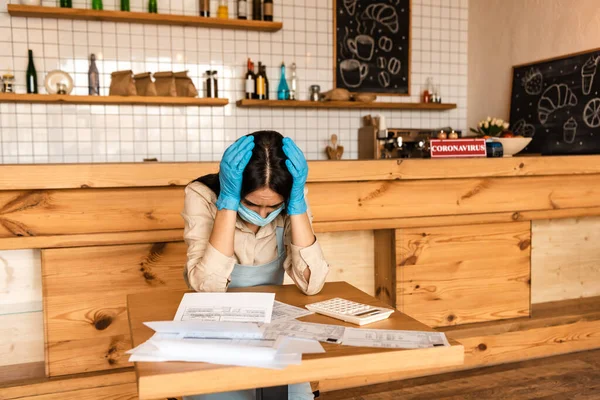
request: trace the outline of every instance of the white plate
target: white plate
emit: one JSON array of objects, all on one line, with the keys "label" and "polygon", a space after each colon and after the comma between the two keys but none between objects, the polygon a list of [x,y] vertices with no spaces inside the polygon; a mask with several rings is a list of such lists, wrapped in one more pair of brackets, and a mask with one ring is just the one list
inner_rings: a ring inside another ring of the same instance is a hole
[{"label": "white plate", "polygon": [[62,83],[66,84],[66,94],[70,94],[73,89],[73,80],[69,74],[63,71],[59,70],[53,70],[48,73],[45,79],[45,87],[48,94],[57,94],[57,84]]}]

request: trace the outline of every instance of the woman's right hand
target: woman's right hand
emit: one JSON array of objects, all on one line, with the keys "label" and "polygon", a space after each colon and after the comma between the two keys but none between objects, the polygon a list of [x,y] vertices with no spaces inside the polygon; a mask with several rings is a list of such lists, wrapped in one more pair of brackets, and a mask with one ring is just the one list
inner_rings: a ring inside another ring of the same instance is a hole
[{"label": "woman's right hand", "polygon": [[254,136],[250,135],[239,139],[226,150],[220,163],[219,177],[220,185],[220,191],[216,205],[219,210],[226,209],[236,211],[238,210],[241,197],[241,193],[243,173],[252,155],[252,151],[254,147]]}]

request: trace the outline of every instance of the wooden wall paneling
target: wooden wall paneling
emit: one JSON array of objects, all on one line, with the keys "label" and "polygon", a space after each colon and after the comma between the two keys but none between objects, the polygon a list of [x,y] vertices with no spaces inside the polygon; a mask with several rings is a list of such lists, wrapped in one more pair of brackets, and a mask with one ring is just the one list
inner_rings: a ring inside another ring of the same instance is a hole
[{"label": "wooden wall paneling", "polygon": [[127,319],[126,294],[163,289],[186,289],[182,272],[186,261],[186,244],[181,242],[136,245],[106,246],[65,249],[47,249],[42,252],[47,355],[48,374],[52,376],[118,368],[129,365],[124,351],[130,348],[130,342]]},{"label": "wooden wall paneling", "polygon": [[600,229],[600,217],[577,218],[533,221],[532,226],[532,303],[541,303],[600,295]]},{"label": "wooden wall paneling", "polygon": [[360,220],[465,214],[477,214],[495,212],[512,212],[589,207],[596,207],[600,202],[600,174],[568,177],[535,177],[401,181],[380,181],[353,183],[317,183],[310,185],[308,195],[315,221],[319,222]]},{"label": "wooden wall paneling", "polygon": [[180,214],[183,208],[183,188],[179,187],[165,188],[109,189],[97,190],[89,189],[67,190],[24,191],[12,191],[0,192],[0,237],[31,236],[109,232],[138,231],[181,228],[184,224]]},{"label": "wooden wall paneling", "polygon": [[40,252],[33,250],[14,250],[10,251],[0,251],[0,315],[20,313],[36,311],[41,311],[42,307],[41,270]]},{"label": "wooden wall paneling", "polygon": [[[373,231],[356,231],[354,232],[322,233],[316,235],[330,268],[326,282],[345,281],[358,288],[369,295],[374,295],[374,271],[373,254],[374,250]],[[286,273],[284,284],[293,284],[293,282]]]},{"label": "wooden wall paneling", "polygon": [[529,315],[530,261],[530,222],[523,223],[402,229],[397,231],[397,276],[398,294],[402,311],[428,325],[436,327],[519,317]]},{"label": "wooden wall paneling", "polygon": [[395,230],[390,229],[388,230],[378,230],[374,231],[375,249],[374,248],[375,278],[375,297],[393,307],[397,307],[396,287],[395,234]]},{"label": "wooden wall paneling", "polygon": [[0,315],[0,366],[32,363],[44,361],[43,315],[41,311]]}]

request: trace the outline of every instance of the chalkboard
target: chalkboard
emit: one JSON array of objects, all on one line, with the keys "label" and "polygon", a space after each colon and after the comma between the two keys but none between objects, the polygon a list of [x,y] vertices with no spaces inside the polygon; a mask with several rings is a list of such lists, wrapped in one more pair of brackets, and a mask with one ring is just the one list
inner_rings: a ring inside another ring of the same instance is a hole
[{"label": "chalkboard", "polygon": [[347,89],[352,92],[375,93],[390,95],[410,95],[410,0],[334,0],[334,67],[335,71],[334,76],[335,87]]},{"label": "chalkboard", "polygon": [[523,152],[540,153],[545,155],[590,154],[600,154],[600,49],[514,67],[512,89],[510,118],[512,130],[521,135],[534,138]]}]

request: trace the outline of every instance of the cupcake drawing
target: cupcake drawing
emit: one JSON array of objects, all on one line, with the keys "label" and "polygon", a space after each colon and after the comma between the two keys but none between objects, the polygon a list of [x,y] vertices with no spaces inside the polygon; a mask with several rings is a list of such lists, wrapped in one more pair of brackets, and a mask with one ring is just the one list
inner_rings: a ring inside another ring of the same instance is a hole
[{"label": "cupcake drawing", "polygon": [[572,117],[571,116],[563,125],[563,141],[566,143],[573,143],[575,139],[577,128],[577,124],[576,120]]},{"label": "cupcake drawing", "polygon": [[591,92],[594,79],[597,69],[597,67],[600,61],[600,55],[596,56],[592,56],[586,61],[582,67],[581,71],[582,81],[582,90],[585,95],[589,95]]}]

